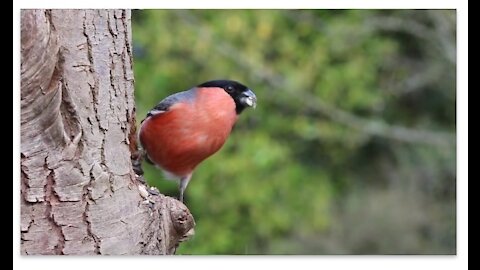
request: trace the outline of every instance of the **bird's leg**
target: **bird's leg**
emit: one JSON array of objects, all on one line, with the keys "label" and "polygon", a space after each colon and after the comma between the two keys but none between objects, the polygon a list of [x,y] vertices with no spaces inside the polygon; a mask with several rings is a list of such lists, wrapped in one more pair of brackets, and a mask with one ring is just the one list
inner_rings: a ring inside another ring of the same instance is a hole
[{"label": "bird's leg", "polygon": [[183,202],[184,196],[184,192],[191,178],[192,174],[188,174],[190,175],[185,176],[180,179],[179,186],[179,194],[180,192],[179,199],[182,203]]}]

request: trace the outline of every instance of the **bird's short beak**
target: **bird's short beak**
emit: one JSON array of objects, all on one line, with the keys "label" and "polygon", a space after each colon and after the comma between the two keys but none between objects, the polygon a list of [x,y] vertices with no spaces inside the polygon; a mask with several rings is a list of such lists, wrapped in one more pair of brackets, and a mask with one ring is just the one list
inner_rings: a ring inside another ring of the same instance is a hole
[{"label": "bird's short beak", "polygon": [[256,96],[251,89],[246,89],[248,90],[242,93],[241,102],[248,106],[255,108],[256,108],[256,104],[257,100]]}]

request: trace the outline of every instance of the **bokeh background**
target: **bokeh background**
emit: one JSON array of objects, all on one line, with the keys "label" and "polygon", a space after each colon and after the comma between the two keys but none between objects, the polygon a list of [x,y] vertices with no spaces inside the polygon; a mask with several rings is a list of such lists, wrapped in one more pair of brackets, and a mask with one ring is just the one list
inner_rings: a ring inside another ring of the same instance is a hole
[{"label": "bokeh background", "polygon": [[[242,82],[254,90],[258,98],[257,110],[246,110],[241,116],[230,138],[222,150],[199,166],[186,192],[186,202],[197,221],[195,237],[178,248],[178,254],[456,254],[456,12],[452,10],[134,10],[133,15],[133,37],[135,84],[138,122],[143,119],[147,111],[166,96],[212,79],[233,79]],[[166,181],[157,169],[144,163],[145,175],[150,184],[157,186],[163,194],[178,196],[176,182]]]}]

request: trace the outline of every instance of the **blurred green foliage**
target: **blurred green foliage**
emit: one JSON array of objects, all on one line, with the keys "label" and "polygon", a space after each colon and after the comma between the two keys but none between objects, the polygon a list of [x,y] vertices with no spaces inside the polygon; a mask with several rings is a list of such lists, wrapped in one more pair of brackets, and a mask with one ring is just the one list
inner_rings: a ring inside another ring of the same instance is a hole
[{"label": "blurred green foliage", "polygon": [[[455,136],[456,66],[456,11],[432,10],[135,10],[133,14],[134,70],[138,120],[143,119],[147,111],[164,97],[208,80],[221,78],[239,80],[254,90],[258,98],[258,108],[243,112],[227,143],[220,152],[208,159],[198,167],[186,192],[186,202],[196,219],[196,235],[178,249],[181,254],[456,254],[456,173]],[[160,171],[144,163],[147,179],[163,193],[173,196],[178,195],[176,183],[165,181]]]}]

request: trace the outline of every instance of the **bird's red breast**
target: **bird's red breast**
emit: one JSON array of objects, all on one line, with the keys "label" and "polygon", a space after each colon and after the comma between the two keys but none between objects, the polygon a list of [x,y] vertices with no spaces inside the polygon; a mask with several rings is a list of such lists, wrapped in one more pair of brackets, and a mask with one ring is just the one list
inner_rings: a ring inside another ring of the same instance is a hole
[{"label": "bird's red breast", "polygon": [[234,101],[222,88],[206,87],[199,87],[188,91],[194,91],[191,98],[179,101],[170,106],[167,111],[150,116],[143,122],[140,132],[140,141],[147,153],[150,160],[168,172],[180,178],[191,173],[199,163],[216,152],[222,147],[230,133],[237,118]]}]

